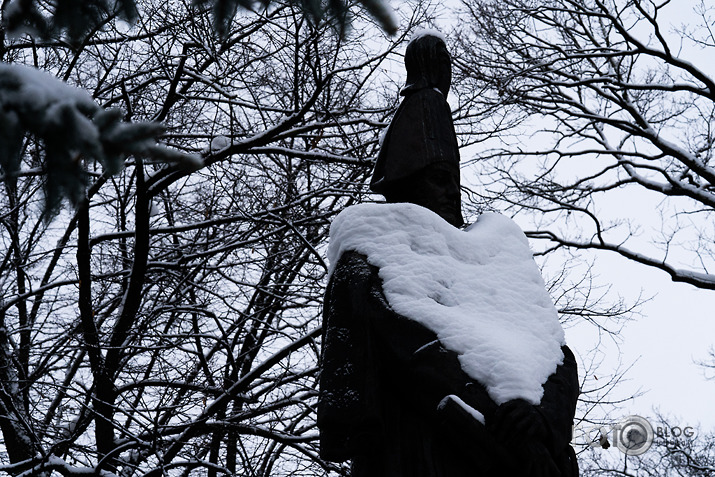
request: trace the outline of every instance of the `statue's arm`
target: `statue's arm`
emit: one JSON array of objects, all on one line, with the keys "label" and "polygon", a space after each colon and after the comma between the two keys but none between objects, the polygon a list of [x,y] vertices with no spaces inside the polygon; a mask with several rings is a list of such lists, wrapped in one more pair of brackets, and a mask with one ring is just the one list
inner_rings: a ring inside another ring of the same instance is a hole
[{"label": "statue's arm", "polygon": [[578,397],[580,392],[577,365],[573,352],[565,345],[561,348],[564,355],[563,363],[558,366],[556,372],[551,375],[543,386],[544,394],[541,402],[537,409],[546,421],[549,434],[549,443],[553,451],[559,451],[568,446],[572,438],[573,421],[576,409]]},{"label": "statue's arm", "polygon": [[377,363],[373,341],[368,328],[369,323],[360,317],[365,285],[369,280],[369,269],[364,266],[368,263],[361,263],[357,254],[347,253],[340,259],[331,277],[325,294],[323,311],[320,386],[317,414],[317,419],[321,434],[320,453],[324,459],[340,463],[359,453],[369,440],[374,427],[379,425]]},{"label": "statue's arm", "polygon": [[520,460],[527,462],[544,475],[561,475],[570,477],[579,475],[574,451],[570,446],[573,422],[579,390],[576,362],[573,354],[568,347],[562,346],[564,360],[543,385],[544,391],[541,401],[538,405],[533,405],[522,399],[515,399],[501,404],[491,420],[487,419],[487,427],[499,442],[516,453],[521,455]]}]

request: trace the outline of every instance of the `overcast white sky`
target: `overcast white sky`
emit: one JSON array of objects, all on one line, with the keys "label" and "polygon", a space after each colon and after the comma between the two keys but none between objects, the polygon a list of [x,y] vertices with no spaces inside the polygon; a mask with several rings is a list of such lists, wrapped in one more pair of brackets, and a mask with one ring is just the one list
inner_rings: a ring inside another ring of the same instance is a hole
[{"label": "overcast white sky", "polygon": [[[715,396],[715,380],[706,380],[704,369],[694,362],[706,360],[715,335],[715,292],[700,290],[688,285],[673,283],[665,273],[651,270],[617,257],[601,255],[597,264],[601,279],[626,297],[637,297],[641,290],[655,297],[641,308],[642,316],[626,325],[621,335],[623,339],[621,360],[625,366],[635,363],[626,375],[627,381],[621,384],[617,393],[622,396],[628,396],[640,390],[645,394],[623,404],[622,417],[632,414],[652,416],[655,408],[665,415],[669,415],[682,426],[702,424],[705,429],[715,430],[715,414],[712,410],[712,403]],[[576,352],[589,350],[597,341],[591,325],[566,329],[568,343]],[[603,346],[606,359],[601,369],[606,373],[613,372],[618,364],[618,348],[606,342]]]}]

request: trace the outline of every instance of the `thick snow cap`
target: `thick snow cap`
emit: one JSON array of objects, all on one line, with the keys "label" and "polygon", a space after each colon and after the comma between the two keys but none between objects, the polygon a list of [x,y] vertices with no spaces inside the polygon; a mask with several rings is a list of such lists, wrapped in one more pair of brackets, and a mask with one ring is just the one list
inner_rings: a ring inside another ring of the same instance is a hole
[{"label": "thick snow cap", "polygon": [[442,40],[446,44],[447,40],[445,35],[441,31],[431,28],[417,28],[413,33],[410,39],[410,42],[414,41],[424,36],[434,36]]},{"label": "thick snow cap", "polygon": [[565,341],[556,310],[547,291],[524,234],[511,219],[496,213],[486,213],[465,230],[456,229],[428,209],[411,204],[363,204],[350,207],[337,216],[331,227],[328,256],[332,269],[345,251],[354,251],[367,256],[368,262],[378,268],[387,300],[394,311],[418,322],[435,332],[444,346],[457,353],[462,367],[469,376],[486,386],[491,397],[498,404],[518,397],[538,405],[543,395],[542,385],[564,359],[561,347]]}]

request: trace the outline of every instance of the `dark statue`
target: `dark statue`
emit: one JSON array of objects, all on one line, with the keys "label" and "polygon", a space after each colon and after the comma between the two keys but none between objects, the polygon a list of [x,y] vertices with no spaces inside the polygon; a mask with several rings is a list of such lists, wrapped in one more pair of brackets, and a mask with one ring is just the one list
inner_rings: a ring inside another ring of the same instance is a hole
[{"label": "dark statue", "polygon": [[[578,468],[570,440],[579,386],[575,358],[567,346],[563,346],[564,361],[543,385],[543,400],[536,406],[518,398],[498,405],[489,396],[485,387],[462,371],[457,354],[443,347],[432,330],[393,311],[386,300],[377,268],[369,264],[365,256],[354,252],[343,253],[331,276],[325,298],[323,348],[318,409],[321,458],[336,462],[352,461],[352,477],[578,476]],[[378,157],[371,187],[389,202],[411,202],[432,210],[454,226],[462,226],[459,187],[459,153],[450,111],[445,99],[451,82],[451,61],[443,40],[427,34],[412,41],[406,51],[407,85],[403,90],[404,99],[388,129]],[[480,422],[450,396],[455,396],[484,415],[485,425]]]},{"label": "dark statue", "polygon": [[409,43],[405,55],[405,62],[407,73],[407,84],[400,93],[404,97],[384,137],[370,186],[373,191],[384,195],[389,203],[407,202],[420,205],[436,212],[456,228],[463,224],[459,186],[460,182],[459,151],[450,109],[446,99],[451,82],[451,59],[444,43],[439,37],[426,35]]}]

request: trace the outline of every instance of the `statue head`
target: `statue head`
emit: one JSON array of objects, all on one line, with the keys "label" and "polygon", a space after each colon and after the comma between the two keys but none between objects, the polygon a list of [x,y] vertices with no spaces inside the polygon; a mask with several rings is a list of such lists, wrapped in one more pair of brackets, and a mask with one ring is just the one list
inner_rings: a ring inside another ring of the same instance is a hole
[{"label": "statue head", "polygon": [[416,37],[408,44],[404,58],[407,75],[406,85],[402,92],[403,95],[415,90],[426,88],[437,88],[446,99],[451,83],[451,58],[442,38],[434,34],[424,33]]},{"label": "statue head", "polygon": [[379,152],[370,186],[373,191],[384,195],[388,203],[408,202],[428,208],[456,227],[462,226],[460,187],[459,150],[449,106],[445,100],[451,84],[451,59],[444,41],[439,34],[420,33],[408,44],[405,56],[407,83],[400,93],[405,97],[389,127]]}]

